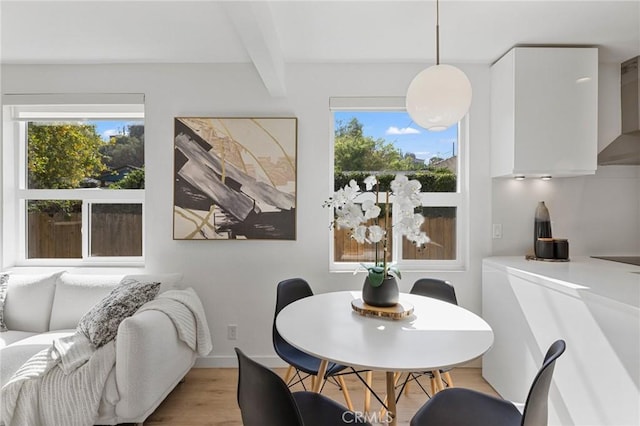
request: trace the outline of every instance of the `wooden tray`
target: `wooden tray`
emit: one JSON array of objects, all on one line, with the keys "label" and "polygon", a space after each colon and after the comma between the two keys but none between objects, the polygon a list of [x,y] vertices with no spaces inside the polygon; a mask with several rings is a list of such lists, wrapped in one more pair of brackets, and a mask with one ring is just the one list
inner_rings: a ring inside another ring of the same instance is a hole
[{"label": "wooden tray", "polygon": [[356,299],[351,302],[352,309],[359,314],[365,316],[373,316],[394,319],[392,320],[397,320],[405,318],[412,314],[414,310],[413,305],[407,302],[400,302],[394,306],[390,307],[379,307],[368,305],[361,299]]},{"label": "wooden tray", "polygon": [[540,261],[553,262],[568,262],[571,260],[569,259],[558,259],[540,258],[536,257],[533,255],[525,255],[525,259],[528,260]]}]

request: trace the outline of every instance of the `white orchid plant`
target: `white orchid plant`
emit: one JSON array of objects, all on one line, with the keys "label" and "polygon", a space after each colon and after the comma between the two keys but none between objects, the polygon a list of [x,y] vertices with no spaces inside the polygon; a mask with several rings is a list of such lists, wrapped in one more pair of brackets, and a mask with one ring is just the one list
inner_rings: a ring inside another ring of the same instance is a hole
[{"label": "white orchid plant", "polygon": [[[351,237],[361,244],[375,244],[375,260],[373,265],[361,265],[368,270],[369,281],[373,287],[381,285],[385,278],[392,273],[401,279],[401,273],[395,265],[387,263],[388,240],[391,236],[391,226],[395,227],[397,232],[420,247],[431,242],[430,238],[420,228],[425,219],[421,213],[415,213],[415,209],[422,206],[419,194],[421,186],[420,182],[416,180],[410,180],[404,175],[398,174],[390,184],[391,191],[386,191],[386,205],[389,206],[389,199],[391,195],[396,208],[395,223],[391,224],[389,220],[389,209],[385,208],[385,229],[379,225],[379,217],[382,210],[379,204],[379,184],[375,176],[368,176],[364,181],[365,189],[363,193],[356,180],[351,180],[347,186],[338,190],[324,203],[324,207],[332,207],[334,211],[334,219],[331,224],[332,227],[351,229]],[[365,192],[374,193],[375,201],[370,198],[358,201]],[[382,247],[382,260],[379,259],[378,246]],[[371,219],[375,219],[375,223],[371,225],[365,225]]]}]

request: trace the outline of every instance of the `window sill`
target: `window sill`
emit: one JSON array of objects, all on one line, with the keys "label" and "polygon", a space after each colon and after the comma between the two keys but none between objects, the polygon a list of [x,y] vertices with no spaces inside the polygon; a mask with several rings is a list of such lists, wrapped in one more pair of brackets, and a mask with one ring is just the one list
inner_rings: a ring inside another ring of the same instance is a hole
[{"label": "window sill", "polygon": [[58,267],[63,268],[67,267],[80,268],[103,268],[116,268],[120,267],[125,268],[145,268],[145,263],[144,259],[128,260],[109,259],[107,260],[89,260],[57,259],[29,259],[16,262],[13,268],[18,268],[22,267],[31,268],[31,267],[36,268]]},{"label": "window sill", "polygon": [[[448,263],[434,262],[429,264],[413,265],[394,265],[403,273],[423,273],[446,272],[467,272],[469,267],[464,263],[452,262]],[[354,274],[366,271],[363,267],[355,263],[352,265],[342,265],[338,266],[334,264],[330,265],[329,270],[330,273],[347,273]]]}]

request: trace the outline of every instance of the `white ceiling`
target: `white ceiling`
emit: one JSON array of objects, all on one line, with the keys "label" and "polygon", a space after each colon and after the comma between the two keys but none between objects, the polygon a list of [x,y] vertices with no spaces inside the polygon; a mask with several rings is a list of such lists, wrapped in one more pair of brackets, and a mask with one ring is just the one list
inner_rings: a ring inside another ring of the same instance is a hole
[{"label": "white ceiling", "polygon": [[[251,39],[247,32],[264,36],[264,31],[275,30],[273,46],[285,62],[433,62],[435,55],[435,4],[434,0],[412,1],[265,1],[259,2],[233,1],[54,1],[2,0],[0,4],[1,24],[1,58],[4,63],[111,63],[135,62],[224,63],[250,61]],[[640,1],[470,1],[440,0],[441,58],[443,62],[462,63],[491,63],[515,44],[576,44],[600,46],[600,60],[604,62],[620,62],[640,53]],[[230,13],[246,17],[254,15],[253,23],[261,29],[246,29],[240,34]]]},{"label": "white ceiling", "polygon": [[[274,82],[278,86],[284,64],[292,62],[352,62],[359,63],[406,62],[435,63],[435,0],[339,1],[153,1],[60,1],[0,0],[1,40],[0,60],[4,63],[230,63],[254,62],[264,80]],[[441,62],[490,64],[514,45],[594,45],[599,47],[600,61],[617,63],[640,54],[640,0],[580,1],[537,1],[533,0],[473,1],[440,0]]]}]

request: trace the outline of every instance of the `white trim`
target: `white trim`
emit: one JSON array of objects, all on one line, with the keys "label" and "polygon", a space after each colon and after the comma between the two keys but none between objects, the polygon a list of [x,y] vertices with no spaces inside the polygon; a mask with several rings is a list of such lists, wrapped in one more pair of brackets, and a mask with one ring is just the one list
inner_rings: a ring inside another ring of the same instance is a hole
[{"label": "white trim", "polygon": [[36,200],[46,199],[57,200],[81,200],[98,201],[108,203],[114,200],[113,203],[135,201],[144,202],[144,197],[145,191],[142,189],[112,189],[90,188],[79,188],[77,189],[20,189],[16,191],[18,198]]},{"label": "white trim", "polygon": [[61,108],[59,106],[41,105],[30,106],[10,107],[12,119],[19,121],[80,121],[88,119],[97,120],[140,120],[144,119],[144,112],[139,105],[108,105],[115,108],[106,108],[102,105],[66,105]]},{"label": "white trim", "polygon": [[[329,162],[327,166],[329,171],[327,187],[330,188],[329,194],[323,198],[327,200],[329,196],[333,196],[335,183],[334,170],[335,143],[334,139],[335,135],[335,120],[333,112],[331,109],[331,101],[335,98],[330,98],[329,107],[330,107],[329,120],[329,129],[328,140],[330,141],[329,146]],[[334,261],[335,253],[333,239],[334,232],[332,226],[327,234],[329,235],[328,254],[328,268],[330,272],[334,271],[336,263]],[[330,224],[334,218],[334,212],[332,208],[326,208],[326,222],[324,223]]]},{"label": "white trim", "polygon": [[[436,270],[451,271],[462,271],[467,269],[467,262],[469,251],[469,216],[468,207],[469,203],[468,182],[468,137],[469,119],[468,114],[458,123],[458,159],[456,183],[457,187],[456,192],[422,192],[423,207],[456,207],[456,258],[452,260],[409,260],[401,259],[401,236],[393,234],[393,244],[392,261],[396,263],[401,270],[412,271],[432,271]],[[330,117],[330,148],[329,169],[331,170],[329,187],[333,189],[334,183],[334,145],[335,123],[334,112],[341,111],[405,111],[405,97],[366,97],[362,98],[334,97],[329,99]],[[337,272],[356,271],[359,267],[359,262],[334,262],[334,245],[333,232],[329,232],[329,272]],[[333,211],[328,211],[329,223],[333,218]],[[393,196],[389,201],[393,204]]]},{"label": "white trim", "polygon": [[[144,95],[128,94],[90,94],[82,95],[31,94],[27,95],[3,95],[3,141],[2,145],[3,159],[3,216],[2,267],[15,266],[116,266],[133,267],[144,266],[145,244],[145,236],[144,225],[142,231],[142,255],[129,257],[119,256],[90,256],[90,231],[89,204],[142,204],[143,223],[145,212],[145,190],[90,188],[66,189],[27,189],[27,149],[26,122],[39,119],[47,121],[54,121],[61,117],[65,119],[92,119],[96,117],[107,120],[133,118],[144,119]],[[26,200],[82,200],[82,258],[72,259],[27,259],[28,230]]]},{"label": "white trim", "polygon": [[29,259],[20,259],[15,261],[9,268],[16,267],[103,267],[144,268],[145,264],[144,259],[131,257],[92,257],[89,259],[70,258],[60,259],[39,258]]},{"label": "white trim", "polygon": [[62,107],[74,105],[89,105],[136,104],[143,105],[145,101],[145,94],[127,93],[121,93],[117,94],[107,93],[66,94],[56,93],[32,93],[28,94],[6,94],[2,95],[2,104],[6,106],[11,105],[25,107],[29,105],[58,105]]},{"label": "white trim", "polygon": [[2,268],[15,262],[15,254],[20,250],[18,230],[20,227],[15,225],[18,223],[18,210],[15,202],[16,192],[18,185],[18,167],[16,167],[17,149],[16,144],[8,141],[14,141],[18,132],[20,126],[16,123],[9,120],[9,109],[3,108],[3,131],[2,136],[4,143],[2,143],[2,214]]},{"label": "white trim", "polygon": [[[237,356],[209,355],[211,356],[197,357],[193,368],[238,368]],[[277,356],[261,355],[250,355],[252,359],[269,368],[284,368],[289,367],[287,363]],[[456,369],[465,368],[481,368],[481,357],[455,367]]]},{"label": "white trim", "polygon": [[338,111],[380,111],[391,110],[404,111],[406,106],[404,97],[359,97],[355,98],[347,97],[333,97],[329,99],[329,107],[331,112]]},{"label": "white trim", "polygon": [[[237,357],[235,356],[223,356],[221,355],[214,356],[197,357],[193,368],[238,368]],[[261,356],[251,355],[252,359],[269,368],[284,368],[288,366],[288,364],[276,355],[263,355]]]},{"label": "white trim", "polygon": [[55,121],[92,119],[97,120],[127,120],[144,119],[144,94],[6,94],[2,96],[3,105],[9,109],[10,113],[9,119],[19,121]]},{"label": "white trim", "polygon": [[90,204],[91,204],[88,200],[84,199],[82,200],[81,221],[82,222],[81,229],[81,251],[83,260],[89,258],[91,234],[90,229],[91,229],[90,214]]}]

